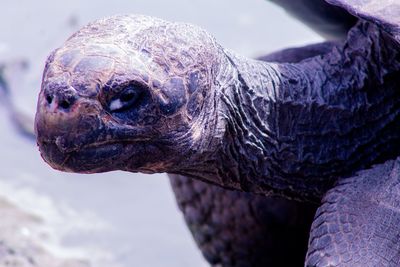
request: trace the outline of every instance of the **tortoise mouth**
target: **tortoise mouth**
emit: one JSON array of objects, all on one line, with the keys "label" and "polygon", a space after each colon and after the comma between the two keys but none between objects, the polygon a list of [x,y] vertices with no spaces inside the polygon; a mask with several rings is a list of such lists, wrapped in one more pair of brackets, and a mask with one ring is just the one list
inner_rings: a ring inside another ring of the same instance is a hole
[{"label": "tortoise mouth", "polygon": [[80,148],[76,148],[67,152],[60,148],[60,146],[54,141],[47,141],[43,140],[38,143],[42,158],[53,168],[62,171],[69,172],[86,173],[105,172],[119,169],[117,163],[121,161],[121,154],[124,149],[124,144],[116,142],[105,142],[97,145],[93,144]]},{"label": "tortoise mouth", "polygon": [[43,159],[54,169],[66,172],[83,173],[95,173],[119,170],[124,170],[132,172],[142,172],[149,173],[160,172],[155,166],[159,167],[160,160],[165,157],[165,153],[163,153],[159,146],[149,142],[150,138],[131,138],[120,140],[109,140],[96,142],[84,145],[78,148],[65,149],[57,140],[38,140],[38,145]]}]

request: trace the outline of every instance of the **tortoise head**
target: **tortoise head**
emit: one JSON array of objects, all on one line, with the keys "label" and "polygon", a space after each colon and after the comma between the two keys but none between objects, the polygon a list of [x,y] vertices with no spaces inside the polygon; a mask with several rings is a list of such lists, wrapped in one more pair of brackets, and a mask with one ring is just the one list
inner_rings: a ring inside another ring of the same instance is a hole
[{"label": "tortoise head", "polygon": [[39,96],[35,124],[38,145],[42,156],[52,167],[58,170],[88,173],[121,170],[147,172],[162,172],[171,171],[176,164],[190,158],[199,143],[199,138],[212,133],[211,125],[205,121],[215,107],[212,103],[217,72],[220,65],[220,48],[211,36],[203,30],[191,25],[169,22],[144,16],[117,16],[93,22],[83,28],[68,39],[62,47],[54,51],[48,58],[43,75],[41,90]]}]

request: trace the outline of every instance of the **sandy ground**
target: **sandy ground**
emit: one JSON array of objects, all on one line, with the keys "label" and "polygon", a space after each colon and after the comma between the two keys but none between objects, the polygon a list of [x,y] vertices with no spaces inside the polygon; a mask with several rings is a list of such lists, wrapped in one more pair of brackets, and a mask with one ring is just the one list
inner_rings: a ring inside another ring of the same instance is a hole
[{"label": "sandy ground", "polygon": [[[177,207],[165,175],[142,175],[118,172],[94,175],[78,175],[56,172],[43,163],[33,142],[18,135],[14,130],[6,109],[0,106],[0,217],[0,232],[7,232],[18,238],[14,233],[29,233],[22,240],[32,240],[26,225],[33,225],[44,231],[44,237],[39,233],[39,239],[34,238],[33,242],[43,243],[43,249],[58,258],[87,259],[92,266],[161,266],[165,267],[194,266],[207,266],[192,240]],[[103,0],[89,1],[55,1],[3,0],[0,21],[0,62],[7,63],[9,70],[7,75],[13,94],[13,98],[18,109],[33,117],[41,74],[46,56],[73,32],[86,23],[97,18],[124,13],[140,13],[177,21],[184,21],[200,25],[215,35],[224,46],[248,56],[255,56],[281,48],[320,41],[316,35],[289,17],[281,10],[261,0],[201,0],[177,0],[161,1],[147,0],[125,1],[121,0],[107,1]],[[22,70],[17,62],[27,62],[26,68]],[[87,262],[73,261],[72,266],[76,267]],[[10,213],[1,213],[6,209],[14,211]],[[4,218],[9,218],[8,227]],[[0,255],[3,248],[0,241]]]}]

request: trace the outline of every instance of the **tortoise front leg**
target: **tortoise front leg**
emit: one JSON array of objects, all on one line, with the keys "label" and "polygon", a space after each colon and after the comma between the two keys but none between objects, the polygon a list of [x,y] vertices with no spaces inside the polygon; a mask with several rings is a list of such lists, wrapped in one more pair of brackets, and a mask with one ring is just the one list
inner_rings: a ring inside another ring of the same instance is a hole
[{"label": "tortoise front leg", "polygon": [[306,266],[400,266],[400,157],[393,161],[389,161],[384,164],[376,166],[372,169],[360,172],[357,176],[341,180],[336,186],[327,193],[323,199],[323,204],[318,210],[312,226],[306,261]]},{"label": "tortoise front leg", "polygon": [[309,230],[316,208],[313,204],[292,201],[281,198],[276,198],[229,190],[213,185],[183,176],[175,175],[169,175],[172,186],[180,209],[183,213],[186,222],[198,246],[209,263],[218,266],[238,266],[242,267],[273,266],[302,266],[305,258]]}]

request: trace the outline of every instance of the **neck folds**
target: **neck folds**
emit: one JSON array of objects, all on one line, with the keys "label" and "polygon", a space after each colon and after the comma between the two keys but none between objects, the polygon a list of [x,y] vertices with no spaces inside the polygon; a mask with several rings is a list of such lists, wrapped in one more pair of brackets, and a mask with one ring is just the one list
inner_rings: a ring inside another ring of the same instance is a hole
[{"label": "neck folds", "polygon": [[397,155],[400,148],[400,95],[398,85],[400,81],[400,66],[398,45],[373,25],[361,22],[350,31],[346,42],[332,49],[330,53],[305,60],[295,64],[275,64],[246,59],[227,52],[228,66],[221,73],[217,82],[219,87],[216,96],[218,100],[217,117],[219,127],[223,126],[223,132],[214,139],[215,143],[208,147],[218,148],[212,153],[200,153],[195,167],[179,172],[230,188],[263,194],[276,194],[299,199],[318,200],[333,184],[338,178],[350,175],[357,171]]}]

